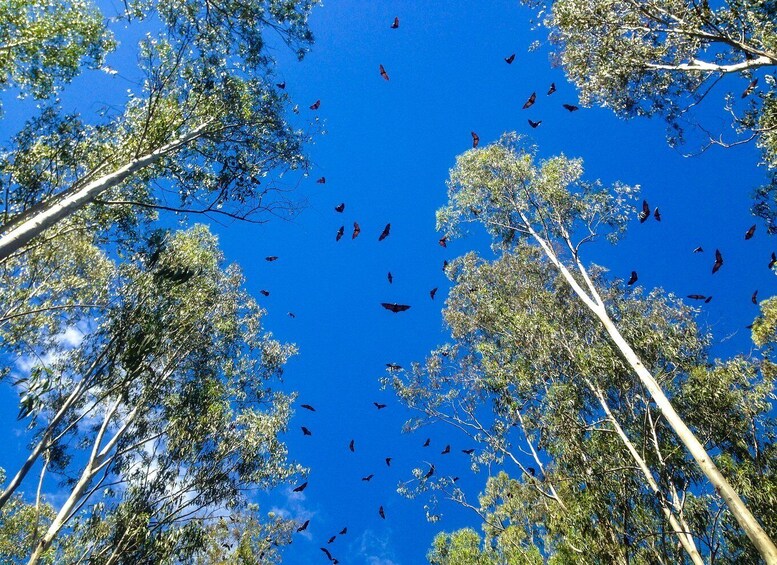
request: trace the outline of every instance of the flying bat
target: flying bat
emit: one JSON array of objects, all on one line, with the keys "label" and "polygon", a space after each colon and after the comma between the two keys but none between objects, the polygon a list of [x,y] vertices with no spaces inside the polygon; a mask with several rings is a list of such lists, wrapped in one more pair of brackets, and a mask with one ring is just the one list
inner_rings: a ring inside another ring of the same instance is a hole
[{"label": "flying bat", "polygon": [[381,64],[380,63],[379,68],[380,75],[384,80],[388,81],[389,80],[389,76],[386,71],[383,65]]},{"label": "flying bat", "polygon": [[478,135],[478,134],[473,131],[471,131],[472,141],[472,147],[477,149],[480,139]]},{"label": "flying bat", "polygon": [[304,491],[308,484],[309,483],[305,482],[293,489],[293,492],[300,492]]},{"label": "flying bat", "polygon": [[398,29],[399,25],[399,18],[397,17],[395,17],[393,22],[390,27],[392,28],[390,29]]},{"label": "flying bat", "polygon": [[268,256],[264,259],[269,262],[273,262],[277,260],[278,258],[278,256]]},{"label": "flying bat", "polygon": [[392,457],[389,457],[385,458],[386,465],[390,467],[391,465]]},{"label": "flying bat", "polygon": [[351,452],[355,452],[355,444],[354,446],[355,440],[351,439],[349,445],[349,449]]},{"label": "flying bat", "polygon": [[339,535],[343,535],[347,534],[347,527],[344,527],[339,533]]},{"label": "flying bat", "polygon": [[528,124],[534,129],[536,129],[542,122],[541,120],[537,121],[533,121],[530,119],[528,119]]},{"label": "flying bat", "polygon": [[336,235],[336,241],[338,241],[343,237],[344,231],[344,226],[341,226],[337,232]]},{"label": "flying bat", "polygon": [[712,274],[714,274],[720,269],[723,264],[723,259],[721,254],[719,250],[717,249],[716,248],[715,255],[715,262],[712,269]]},{"label": "flying bat", "polygon": [[428,479],[429,478],[433,475],[435,471],[435,467],[433,463],[430,467],[430,468],[424,476],[424,479]]},{"label": "flying bat", "polygon": [[697,294],[690,294],[686,296],[690,299],[697,300],[705,300],[707,297],[705,295]]},{"label": "flying bat", "polygon": [[704,251],[702,247],[701,246],[697,246],[692,252],[693,253],[699,253]]},{"label": "flying bat", "polygon": [[383,506],[381,505],[379,509],[379,514],[382,519],[385,519],[385,514]]},{"label": "flying bat", "polygon": [[393,284],[393,276],[391,272],[389,271],[387,274],[387,279],[389,283],[389,284]]},{"label": "flying bat", "polygon": [[311,110],[318,110],[322,101],[318,100],[317,101],[313,103],[310,107]]},{"label": "flying bat", "polygon": [[708,296],[704,301],[705,304],[708,304],[712,300],[713,296]]},{"label": "flying bat", "polygon": [[547,93],[547,95],[550,95],[556,92],[556,87],[555,83],[551,83],[551,84]]},{"label": "flying bat", "polygon": [[314,407],[308,404],[302,404],[301,407],[310,411],[316,412],[314,411],[316,411]]},{"label": "flying bat", "polygon": [[327,549],[322,547],[323,548],[320,548],[325,554],[330,561],[333,561],[333,558],[331,554]]},{"label": "flying bat", "polygon": [[447,248],[447,237],[443,237],[438,240],[438,243],[441,247],[446,248]]},{"label": "flying bat", "polygon": [[514,53],[509,56],[504,58],[505,62],[508,64],[512,64],[515,58],[516,54]]},{"label": "flying bat", "polygon": [[270,292],[266,290],[263,289],[259,291],[262,295],[266,297],[270,295]]},{"label": "flying bat", "polygon": [[751,302],[756,305],[757,305],[757,298],[758,290],[755,290],[752,295],[751,298]]},{"label": "flying bat", "polygon": [[429,294],[430,294],[431,299],[434,300],[436,293],[438,289],[437,287],[436,287],[432,289]]},{"label": "flying bat", "polygon": [[353,228],[352,239],[354,239],[360,234],[361,230],[360,225],[356,222],[353,223]]},{"label": "flying bat", "polygon": [[536,99],[536,92],[533,92],[527,100],[522,107],[522,109],[527,109],[533,105],[535,103]]},{"label": "flying bat", "polygon": [[427,438],[422,447],[428,447],[430,444],[430,438]]},{"label": "flying bat", "polygon": [[627,281],[627,285],[631,286],[632,285],[638,280],[638,276],[636,272],[637,271],[632,271],[629,280]]},{"label": "flying bat", "polygon": [[386,366],[389,370],[395,371],[398,370],[402,370],[402,366],[398,364],[394,363],[387,363]]},{"label": "flying bat", "polygon": [[302,426],[301,429],[303,433],[304,436],[312,436],[312,432],[307,428],[304,426]]},{"label": "flying bat", "polygon": [[654,210],[654,211],[653,215],[656,220],[660,222],[661,220],[661,215],[657,206]]},{"label": "flying bat", "polygon": [[648,204],[646,200],[643,200],[642,209],[638,216],[640,223],[644,223],[650,216],[651,211]]},{"label": "flying bat", "polygon": [[361,480],[367,482],[371,481],[371,480],[374,476],[374,474],[371,474],[365,477],[362,477]]},{"label": "flying bat", "polygon": [[462,449],[462,452],[468,455],[471,455],[476,450],[472,449]]},{"label": "flying bat", "polygon": [[771,269],[777,264],[777,254],[774,253],[776,252],[772,252],[771,255],[771,259],[768,265],[768,268]]},{"label": "flying bat", "polygon": [[449,454],[451,450],[451,446],[448,444],[441,453],[442,455],[447,454]]},{"label": "flying bat", "polygon": [[756,229],[756,225],[754,223],[747,231],[744,236],[745,240],[748,240],[752,238],[754,234]]},{"label": "flying bat", "polygon": [[388,223],[380,235],[378,241],[381,241],[388,237],[390,233],[391,225],[392,224]]},{"label": "flying bat", "polygon": [[325,184],[326,182],[326,178],[323,176],[316,181],[316,183],[321,184]]},{"label": "flying bat", "polygon": [[306,530],[309,524],[310,520],[306,520],[302,525],[297,528],[297,532],[301,532],[305,530]]},{"label": "flying bat", "polygon": [[741,98],[743,99],[750,95],[756,87],[758,82],[758,78],[754,78],[750,83],[743,93],[742,92]]},{"label": "flying bat", "polygon": [[343,212],[345,208],[345,204],[343,203],[341,203],[335,207],[335,211],[339,213],[341,213]]},{"label": "flying bat", "polygon": [[402,312],[407,310],[411,307],[408,305],[393,303],[381,303],[382,307],[394,313]]},{"label": "flying bat", "polygon": [[579,110],[579,107],[574,105],[568,104],[562,104],[563,107],[570,112],[573,112]]},{"label": "flying bat", "polygon": [[383,409],[387,407],[387,404],[382,404],[377,402],[373,402],[373,403],[378,410],[379,410]]},{"label": "flying bat", "polygon": [[329,544],[333,543],[335,540],[337,536],[336,535],[332,535],[327,542]]},{"label": "flying bat", "polygon": [[276,86],[281,89],[285,89],[286,87],[286,83],[285,81],[281,83],[276,83]]}]

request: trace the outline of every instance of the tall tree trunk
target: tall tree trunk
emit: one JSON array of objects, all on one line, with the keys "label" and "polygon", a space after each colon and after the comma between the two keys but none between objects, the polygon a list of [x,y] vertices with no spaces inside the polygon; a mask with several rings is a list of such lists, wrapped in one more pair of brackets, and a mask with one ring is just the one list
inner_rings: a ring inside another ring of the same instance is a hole
[{"label": "tall tree trunk", "polygon": [[653,400],[664,415],[668,423],[727,506],[761,556],[768,565],[777,565],[777,548],[734,489],[720,472],[703,446],[677,413],[659,385],[611,320],[601,299],[595,289],[569,241],[567,243],[573,251],[574,259],[587,284],[591,289],[591,296],[584,290],[569,270],[561,261],[548,241],[536,232],[525,216],[521,214],[526,229],[539,245],[573,290],[599,320],[624,358],[650,393]]},{"label": "tall tree trunk", "polygon": [[203,134],[213,120],[208,120],[199,126],[171,142],[132,160],[115,171],[82,186],[75,186],[61,194],[39,204],[22,214],[20,218],[13,220],[4,229],[0,227],[0,263],[47,229],[92,202],[104,192],[118,185],[133,175],[158,161],[163,157],[177,151]]}]

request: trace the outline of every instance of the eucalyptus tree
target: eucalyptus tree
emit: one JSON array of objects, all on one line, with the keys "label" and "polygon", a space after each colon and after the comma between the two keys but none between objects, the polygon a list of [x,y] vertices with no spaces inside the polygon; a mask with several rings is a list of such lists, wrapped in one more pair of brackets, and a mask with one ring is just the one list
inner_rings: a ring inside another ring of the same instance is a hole
[{"label": "eucalyptus tree", "polygon": [[82,0],[7,0],[0,4],[0,90],[15,89],[22,95],[31,95],[38,98],[48,98],[79,73],[82,66],[96,68],[103,64],[105,56],[115,45],[102,14],[93,3]]},{"label": "eucalyptus tree", "polygon": [[[773,174],[777,165],[777,95],[774,76],[768,73],[777,65],[777,11],[772,2],[760,0],[726,0],[717,3],[691,0],[597,0],[590,2],[575,0],[553,0],[544,12],[544,25],[550,30],[550,41],[556,48],[555,58],[578,89],[583,105],[597,104],[610,108],[621,117],[646,116],[664,116],[670,125],[668,138],[671,144],[683,142],[688,125],[698,130],[705,139],[704,148],[714,145],[727,147],[755,140],[763,151],[763,162]],[[720,99],[734,131],[712,131],[692,116],[696,106],[713,95]],[[777,184],[759,190],[755,211],[767,218],[775,218],[774,193]],[[770,230],[777,230],[777,224],[771,222]]]},{"label": "eucalyptus tree", "polygon": [[197,549],[202,540],[197,524],[220,510],[239,510],[246,502],[246,490],[270,488],[304,470],[286,461],[286,447],[277,436],[287,428],[292,397],[275,392],[268,386],[294,350],[261,331],[261,310],[242,289],[242,276],[235,266],[224,269],[215,238],[200,226],[186,232],[150,239],[147,249],[116,268],[110,283],[110,297],[79,343],[33,365],[21,384],[28,399],[20,416],[30,417],[35,436],[29,458],[4,489],[2,503],[7,504],[36,461],[43,458],[43,470],[75,478],[65,483],[69,492],[38,541],[30,562],[37,563],[71,521],[77,517],[85,543],[78,543],[81,559],[112,563],[123,556],[166,551],[166,556]]},{"label": "eucalyptus tree", "polygon": [[[681,307],[667,303],[660,309],[660,297],[654,296],[627,318],[622,311],[627,301],[620,300],[599,279],[597,272],[586,269],[580,256],[581,245],[601,237],[616,240],[633,214],[632,199],[635,189],[618,184],[610,190],[597,183],[582,182],[582,162],[558,156],[536,164],[532,152],[521,149],[514,136],[507,136],[498,143],[462,154],[450,174],[448,206],[438,212],[438,225],[451,237],[467,222],[482,223],[507,256],[511,249],[516,277],[529,277],[523,271],[531,272],[531,253],[543,257],[543,262],[556,276],[543,286],[527,282],[525,295],[539,294],[542,287],[551,298],[554,293],[566,294],[576,308],[559,319],[569,336],[551,332],[543,318],[550,313],[545,303],[532,304],[524,316],[540,318],[533,322],[548,343],[565,358],[576,360],[572,366],[580,378],[559,389],[571,394],[587,394],[622,445],[626,447],[658,502],[670,513],[683,498],[658,492],[651,483],[649,465],[637,458],[641,446],[631,439],[626,425],[611,408],[610,393],[618,400],[631,386],[644,389],[640,395],[644,411],[653,413],[652,418],[673,432],[669,435],[647,434],[646,446],[654,445],[657,464],[662,465],[663,441],[673,441],[684,447],[696,463],[686,473],[702,472],[763,558],[772,563],[777,557],[773,543],[687,423],[694,425],[692,410],[681,417],[670,400],[677,383],[665,379],[678,354],[682,358],[698,349],[689,342],[689,352],[662,349],[668,345],[666,331],[687,338],[694,335]],[[593,374],[617,379],[607,386],[585,374],[580,367],[609,360]],[[655,306],[657,327],[639,334],[639,318]],[[678,364],[678,380],[689,368],[689,360],[699,361],[691,354],[684,364]],[[564,352],[566,346],[580,339],[582,347]],[[579,331],[581,327],[600,336],[595,340]],[[524,342],[507,334],[507,344]],[[572,398],[568,407],[587,406]],[[641,339],[649,339],[647,350],[641,349]],[[583,430],[597,422],[582,420]],[[493,304],[487,304],[487,311],[499,311]],[[498,367],[507,366],[503,360],[493,364]],[[688,530],[672,528],[679,535]],[[525,349],[534,349],[531,341]],[[549,378],[542,371],[539,378]],[[698,403],[708,400],[699,396]]]},{"label": "eucalyptus tree", "polygon": [[210,2],[162,0],[128,2],[124,16],[131,21],[153,18],[162,25],[157,37],[147,36],[138,45],[140,85],[130,91],[123,108],[109,111],[97,124],[79,116],[63,116],[54,103],[32,118],[5,153],[0,172],[5,209],[0,234],[0,261],[7,258],[47,230],[83,209],[111,207],[177,210],[247,219],[259,211],[270,211],[287,204],[277,184],[266,178],[271,172],[299,167],[305,162],[299,150],[305,135],[291,127],[284,118],[287,96],[272,83],[273,63],[263,33],[270,28],[302,58],[312,39],[306,20],[315,0],[300,0],[296,2],[237,0]]}]

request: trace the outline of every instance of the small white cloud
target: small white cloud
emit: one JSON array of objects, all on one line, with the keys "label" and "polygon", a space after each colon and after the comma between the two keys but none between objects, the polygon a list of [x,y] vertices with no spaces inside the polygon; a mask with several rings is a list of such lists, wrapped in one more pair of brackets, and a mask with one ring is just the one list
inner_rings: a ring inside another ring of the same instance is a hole
[{"label": "small white cloud", "polygon": [[348,550],[350,560],[354,561],[360,559],[369,565],[400,565],[396,559],[391,540],[391,532],[389,530],[382,534],[379,534],[368,528],[349,545]]}]

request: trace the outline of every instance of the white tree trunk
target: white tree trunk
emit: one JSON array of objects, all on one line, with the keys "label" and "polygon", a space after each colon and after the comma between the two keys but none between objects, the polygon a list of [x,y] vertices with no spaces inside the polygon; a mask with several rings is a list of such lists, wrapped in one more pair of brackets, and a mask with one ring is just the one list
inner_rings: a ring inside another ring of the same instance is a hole
[{"label": "white tree trunk", "polygon": [[22,220],[17,223],[12,220],[10,228],[0,236],[0,261],[6,259],[44,231],[95,200],[99,195],[123,182],[134,174],[153,164],[165,156],[172,153],[201,136],[213,120],[208,120],[184,135],[169,143],[131,161],[115,171],[104,176],[81,187],[68,190],[62,195],[56,196],[25,213]]}]

